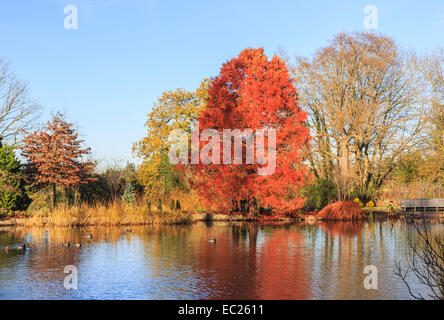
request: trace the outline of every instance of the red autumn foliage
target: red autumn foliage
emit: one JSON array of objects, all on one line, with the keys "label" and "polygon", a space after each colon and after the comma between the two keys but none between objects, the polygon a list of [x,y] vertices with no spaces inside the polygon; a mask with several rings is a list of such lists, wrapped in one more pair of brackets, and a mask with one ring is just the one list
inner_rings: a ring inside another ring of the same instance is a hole
[{"label": "red autumn foliage", "polygon": [[335,236],[340,236],[338,237],[346,236],[350,237],[358,234],[361,232],[364,225],[364,221],[360,220],[356,220],[352,221],[325,221],[319,222],[319,226],[324,230],[331,233]]},{"label": "red autumn foliage", "polygon": [[72,127],[73,125],[63,120],[62,114],[57,113],[52,120],[47,122],[45,130],[33,132],[34,133],[25,132],[23,155],[27,159],[26,167],[26,171],[31,180],[40,187],[51,186],[53,195],[53,206],[56,202],[56,186],[75,188],[82,184],[95,180],[89,175],[93,167],[93,163],[86,161],[82,161],[82,158],[91,152],[89,148],[82,148],[83,141],[78,139],[78,134]]},{"label": "red autumn foliage", "polygon": [[317,217],[327,220],[357,220],[365,218],[365,214],[357,203],[352,201],[340,201],[328,205],[320,211],[317,215]]},{"label": "red autumn foliage", "polygon": [[[220,164],[198,164],[194,168],[197,179],[196,187],[206,204],[220,208],[232,208],[234,202],[246,201],[254,207],[257,201],[263,207],[270,207],[279,212],[294,211],[302,207],[305,201],[299,194],[299,189],[304,185],[307,174],[306,167],[302,164],[303,148],[309,141],[309,131],[306,125],[307,114],[299,108],[297,101],[297,91],[292,82],[284,61],[275,55],[270,61],[263,52],[263,48],[243,50],[239,55],[224,64],[219,75],[212,81],[209,92],[209,100],[199,119],[199,132],[209,128],[215,129],[221,133],[223,129],[256,130],[272,128],[276,130],[276,169],[271,175],[258,175],[258,168],[266,168],[268,164],[246,164],[246,144],[243,140],[242,164],[223,164],[223,157],[221,152]],[[265,137],[265,148],[268,148],[268,141]],[[253,143],[256,151],[257,136]],[[224,150],[221,142],[220,150]]]}]

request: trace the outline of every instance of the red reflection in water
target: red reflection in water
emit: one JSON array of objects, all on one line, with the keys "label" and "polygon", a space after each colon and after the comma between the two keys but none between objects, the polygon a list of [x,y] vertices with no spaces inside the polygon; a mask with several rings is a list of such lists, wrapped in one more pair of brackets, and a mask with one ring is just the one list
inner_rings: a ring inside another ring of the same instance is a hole
[{"label": "red reflection in water", "polygon": [[319,222],[319,226],[324,230],[330,233],[335,236],[353,236],[358,235],[361,231],[364,225],[364,221],[360,220],[355,221],[325,221]]},{"label": "red reflection in water", "polygon": [[302,242],[303,238],[302,234],[294,228],[290,230],[280,228],[274,231],[270,237],[266,237],[266,240],[262,248],[262,254],[257,269],[260,280],[256,288],[258,299],[307,299],[308,297],[310,283],[307,274],[307,263]]},{"label": "red reflection in water", "polygon": [[215,277],[211,279],[204,279],[206,284],[213,284],[205,289],[212,291],[209,298],[218,299],[307,299],[309,283],[307,276],[306,260],[302,243],[303,235],[294,228],[273,228],[269,227],[260,231],[260,226],[252,224],[251,225],[233,226],[230,230],[218,235],[216,244],[206,243],[201,247],[198,266],[204,277]]}]

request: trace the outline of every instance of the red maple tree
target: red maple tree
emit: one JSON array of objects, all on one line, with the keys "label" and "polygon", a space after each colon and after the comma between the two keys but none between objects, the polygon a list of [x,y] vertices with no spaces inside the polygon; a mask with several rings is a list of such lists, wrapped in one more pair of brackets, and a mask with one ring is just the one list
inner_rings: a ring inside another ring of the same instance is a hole
[{"label": "red maple tree", "polygon": [[[265,168],[268,164],[245,164],[246,144],[243,140],[243,164],[224,164],[221,156],[220,164],[204,164],[200,163],[193,168],[196,175],[196,188],[207,203],[218,208],[230,208],[242,202],[251,208],[256,206],[270,207],[279,212],[293,211],[302,207],[305,201],[299,194],[299,190],[304,184],[307,171],[302,162],[303,150],[309,139],[309,131],[306,124],[307,114],[297,106],[297,91],[292,82],[284,61],[275,55],[270,61],[263,52],[263,48],[243,50],[239,55],[224,64],[219,75],[213,79],[209,91],[209,102],[199,118],[199,132],[211,128],[220,132],[224,129],[251,129],[254,133],[258,129],[276,129],[276,168],[273,174],[265,175],[258,175],[258,168]],[[254,147],[257,148],[257,135],[254,140]],[[224,149],[221,142],[220,150]]]},{"label": "red maple tree", "polygon": [[93,167],[93,163],[88,161],[82,161],[83,157],[90,153],[90,148],[82,148],[83,140],[78,140],[78,134],[71,123],[66,122],[62,114],[58,112],[46,125],[44,129],[30,133],[25,131],[23,154],[27,161],[26,166],[26,171],[28,175],[35,184],[40,187],[45,187],[50,186],[52,190],[52,194],[53,208],[56,204],[56,187],[69,188],[77,189],[80,185],[95,179],[90,176]]}]

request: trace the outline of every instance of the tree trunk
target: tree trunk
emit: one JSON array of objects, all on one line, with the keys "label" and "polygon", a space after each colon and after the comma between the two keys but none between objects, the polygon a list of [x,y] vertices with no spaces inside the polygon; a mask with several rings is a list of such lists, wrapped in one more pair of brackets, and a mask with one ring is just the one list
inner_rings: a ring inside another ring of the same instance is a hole
[{"label": "tree trunk", "polygon": [[341,175],[346,178],[348,177],[349,173],[349,153],[348,138],[347,138],[342,142],[341,147]]},{"label": "tree trunk", "polygon": [[256,202],[256,198],[255,200],[254,198],[249,200],[249,208],[248,206],[249,212],[249,217],[251,218],[255,218],[256,216],[256,211],[257,207]]},{"label": "tree trunk", "polygon": [[349,161],[349,144],[348,146],[349,138],[344,136],[341,142],[340,156],[339,167],[339,182],[338,186],[340,193],[339,191],[338,197],[340,201],[345,200],[347,195],[349,191],[349,174],[350,170]]},{"label": "tree trunk", "polygon": [[63,196],[64,206],[67,207],[68,205],[68,192],[67,187],[63,187]]},{"label": "tree trunk", "polygon": [[79,190],[76,188],[74,192],[75,192],[74,195],[74,204],[76,207],[79,203]]},{"label": "tree trunk", "polygon": [[52,185],[52,204],[53,210],[56,206],[56,185],[54,182]]}]

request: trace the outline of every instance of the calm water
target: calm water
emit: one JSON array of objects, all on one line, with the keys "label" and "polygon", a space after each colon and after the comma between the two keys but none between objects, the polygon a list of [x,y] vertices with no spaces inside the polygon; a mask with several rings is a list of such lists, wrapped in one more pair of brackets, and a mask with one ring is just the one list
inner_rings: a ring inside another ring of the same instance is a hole
[{"label": "calm water", "polygon": [[[37,242],[37,247],[22,252],[12,249],[7,253],[0,251],[0,299],[410,299],[405,286],[394,274],[395,260],[404,259],[409,239],[415,232],[412,226],[401,221],[307,224],[202,223],[186,226],[85,228],[79,229],[34,229],[0,228],[0,249],[26,241]],[[362,272],[366,265],[375,265],[378,269],[378,290],[365,290],[363,283],[366,274]],[[64,267],[68,265],[74,265],[78,271],[78,290],[65,290],[64,285]],[[433,233],[444,234],[444,224],[431,224]],[[60,246],[67,241],[85,243],[81,248]],[[419,283],[411,278],[413,290],[425,292]],[[206,240],[213,236],[217,238],[217,243],[211,243]],[[91,241],[84,237],[89,233],[94,234]]]}]

